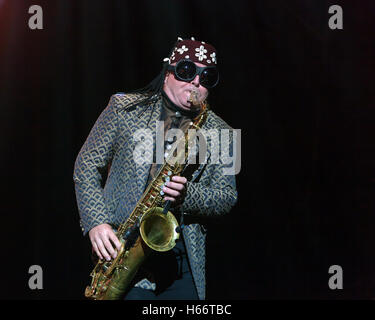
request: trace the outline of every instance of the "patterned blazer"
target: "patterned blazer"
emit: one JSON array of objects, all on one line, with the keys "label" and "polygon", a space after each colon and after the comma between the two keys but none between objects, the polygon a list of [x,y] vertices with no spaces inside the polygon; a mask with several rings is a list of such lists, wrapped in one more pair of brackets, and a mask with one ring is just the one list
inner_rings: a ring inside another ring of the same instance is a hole
[{"label": "patterned blazer", "polygon": [[[96,122],[78,155],[75,163],[73,179],[75,183],[76,196],[80,218],[80,222],[84,236],[91,228],[104,223],[109,224],[116,228],[129,216],[145,189],[151,164],[138,165],[133,158],[133,154],[136,144],[132,134],[138,129],[150,129],[155,139],[156,126],[161,114],[162,106],[162,98],[158,100],[153,108],[149,106],[130,107],[132,103],[143,97],[141,94],[115,94],[110,99],[109,103]],[[217,162],[210,164],[210,149],[207,153],[207,163],[199,165],[190,177],[187,183],[187,192],[185,200],[181,207],[181,211],[186,219],[183,234],[194,281],[200,299],[205,299],[205,249],[206,229],[199,222],[199,218],[215,217],[228,213],[237,201],[236,181],[234,175],[223,175],[223,164]],[[209,111],[207,119],[202,129],[231,129],[215,112]],[[103,173],[110,163],[110,168],[105,184],[103,178]]]}]

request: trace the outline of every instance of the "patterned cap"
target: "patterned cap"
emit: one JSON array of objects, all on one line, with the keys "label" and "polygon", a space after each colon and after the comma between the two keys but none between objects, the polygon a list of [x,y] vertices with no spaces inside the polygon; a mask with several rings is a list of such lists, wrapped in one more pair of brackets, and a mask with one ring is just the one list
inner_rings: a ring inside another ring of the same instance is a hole
[{"label": "patterned cap", "polygon": [[193,37],[187,40],[183,40],[179,37],[177,44],[169,58],[165,58],[164,61],[168,61],[170,65],[171,64],[175,63],[183,59],[188,59],[194,62],[203,64],[209,66],[216,65],[217,63],[216,49],[213,46],[202,41],[196,41]]}]

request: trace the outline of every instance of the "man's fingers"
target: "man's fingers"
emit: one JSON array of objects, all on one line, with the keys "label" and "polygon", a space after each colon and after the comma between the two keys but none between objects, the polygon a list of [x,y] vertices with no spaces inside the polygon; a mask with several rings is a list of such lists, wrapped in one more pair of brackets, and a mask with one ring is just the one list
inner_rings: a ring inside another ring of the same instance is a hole
[{"label": "man's fingers", "polygon": [[105,237],[101,239],[103,240],[102,241],[107,251],[113,259],[114,258],[115,258],[117,254],[116,253],[116,252],[113,247],[111,241],[110,243],[109,238]]},{"label": "man's fingers", "polygon": [[105,259],[109,261],[111,260],[111,256],[116,259],[117,253],[114,247],[119,250],[121,249],[121,244],[114,232],[112,228],[109,224],[101,224],[91,229],[89,232],[90,239],[94,250],[100,259]]},{"label": "man's fingers", "polygon": [[186,184],[187,182],[187,178],[185,177],[177,176],[173,176],[171,179],[171,180],[179,183]]},{"label": "man's fingers", "polygon": [[186,194],[186,189],[185,184],[187,183],[187,179],[185,177],[177,176],[173,176],[171,180],[165,184],[165,188],[164,186],[163,191],[166,195],[164,198],[165,201],[170,200],[170,201],[175,202],[179,198]]},{"label": "man's fingers", "polygon": [[172,182],[171,181],[166,184],[167,187],[172,189],[181,191],[185,188],[184,184],[180,183]]},{"label": "man's fingers", "polygon": [[111,241],[115,246],[118,251],[121,249],[121,245],[122,245],[121,243],[114,232],[112,232],[108,234],[109,238]]},{"label": "man's fingers", "polygon": [[175,198],[169,197],[165,196],[167,197],[164,197],[165,202],[166,201],[171,200],[169,201],[174,202],[177,200]]},{"label": "man's fingers", "polygon": [[102,261],[103,257],[100,252],[96,243],[94,242],[93,241],[92,245],[95,252],[99,258],[100,259],[101,259]]},{"label": "man's fingers", "polygon": [[169,195],[173,197],[178,197],[180,194],[180,192],[176,190],[168,188],[169,187],[164,187],[163,189],[164,193]]},{"label": "man's fingers", "polygon": [[98,247],[100,252],[104,258],[108,261],[111,261],[110,256],[106,250],[104,245],[101,239],[99,238],[98,237],[95,241]]}]

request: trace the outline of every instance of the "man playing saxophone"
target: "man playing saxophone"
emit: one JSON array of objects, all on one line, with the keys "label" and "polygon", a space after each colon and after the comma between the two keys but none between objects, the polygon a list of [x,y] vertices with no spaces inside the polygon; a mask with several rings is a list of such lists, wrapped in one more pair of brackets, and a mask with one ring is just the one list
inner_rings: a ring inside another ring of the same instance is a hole
[{"label": "man playing saxophone", "polygon": [[[74,180],[81,225],[83,233],[89,235],[93,251],[99,259],[109,261],[116,258],[122,244],[116,235],[116,229],[127,219],[148,185],[152,181],[161,165],[154,152],[150,163],[137,164],[133,154],[137,144],[134,134],[139,129],[149,130],[154,138],[161,129],[163,139],[163,156],[167,158],[176,139],[167,133],[172,129],[185,131],[200,112],[199,105],[194,104],[191,98],[193,93],[200,102],[206,101],[210,89],[217,85],[219,80],[216,49],[211,45],[201,41],[179,38],[165,60],[160,74],[146,87],[131,93],[120,93],[112,96],[109,103],[96,122],[76,159],[74,171]],[[227,164],[207,162],[188,166],[181,176],[175,175],[166,181],[161,192],[166,203],[170,204],[170,209],[183,224],[180,239],[171,251],[152,254],[139,270],[124,298],[127,299],[185,299],[190,300],[205,299],[206,280],[205,271],[205,249],[206,229],[203,222],[207,218],[220,216],[228,213],[238,200],[234,174],[225,174],[224,168]],[[210,110],[202,129],[231,129],[223,120]],[[210,144],[206,140],[207,152],[210,156]],[[150,139],[154,149],[156,139]]]}]

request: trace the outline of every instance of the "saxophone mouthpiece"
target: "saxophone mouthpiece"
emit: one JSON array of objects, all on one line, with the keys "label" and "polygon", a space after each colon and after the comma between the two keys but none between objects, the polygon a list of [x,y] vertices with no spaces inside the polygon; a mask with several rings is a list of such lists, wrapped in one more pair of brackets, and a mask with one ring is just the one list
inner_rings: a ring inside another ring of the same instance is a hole
[{"label": "saxophone mouthpiece", "polygon": [[203,101],[201,101],[201,96],[199,91],[197,90],[192,90],[190,94],[189,101],[191,103],[193,107],[200,108]]}]

